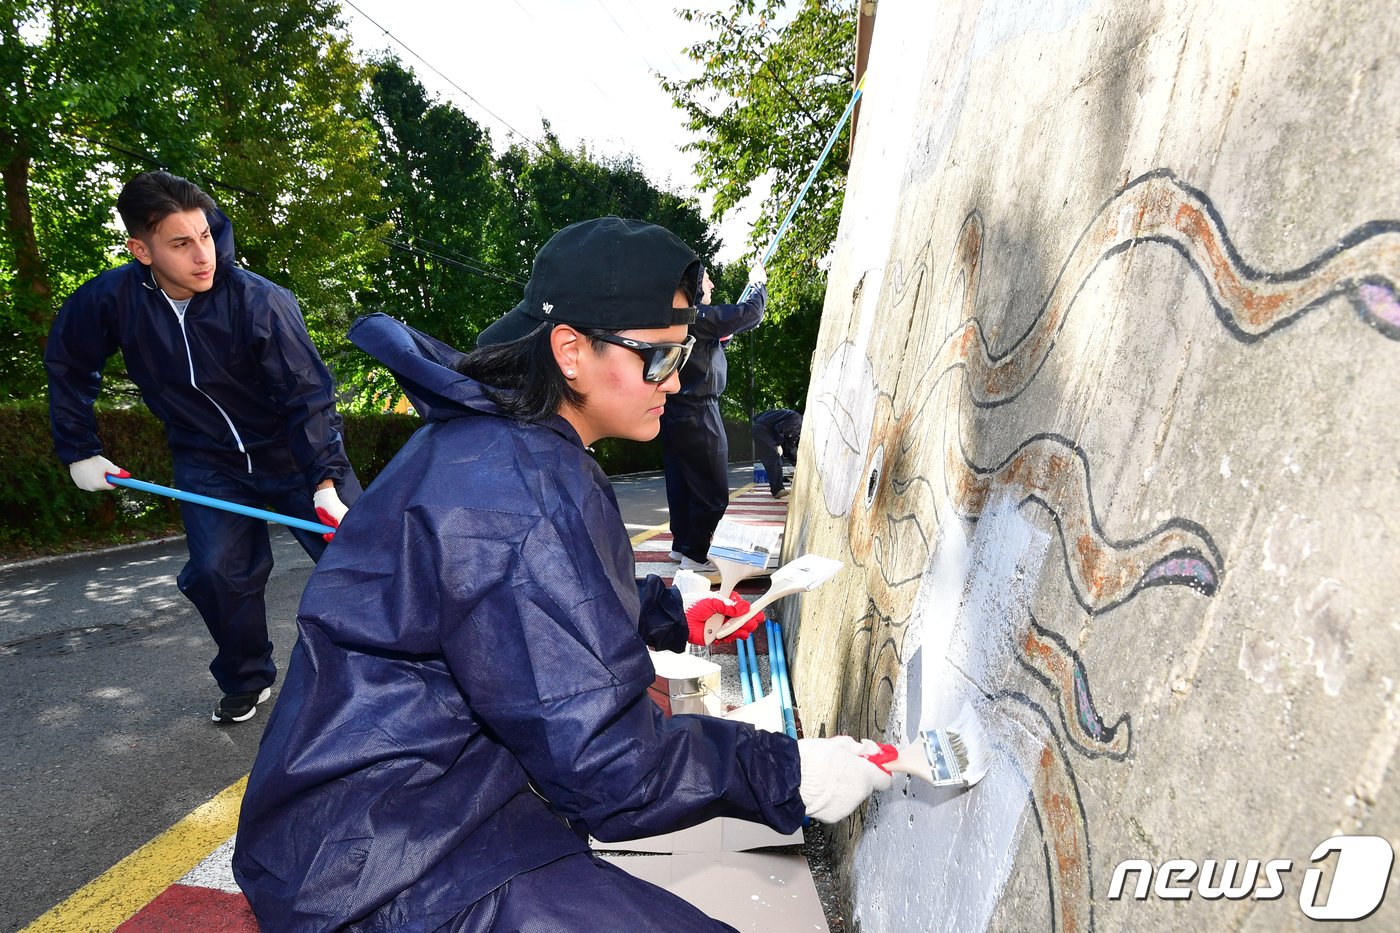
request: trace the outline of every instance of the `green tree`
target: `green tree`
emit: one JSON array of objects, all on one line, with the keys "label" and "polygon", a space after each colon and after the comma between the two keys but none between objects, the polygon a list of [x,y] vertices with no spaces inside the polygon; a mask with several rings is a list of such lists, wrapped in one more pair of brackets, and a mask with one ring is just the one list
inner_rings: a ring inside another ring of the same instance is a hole
[{"label": "green tree", "polygon": [[0,397],[24,398],[43,391],[42,351],[58,298],[109,264],[119,240],[111,226],[111,172],[132,168],[130,157],[92,142],[121,126],[125,136],[149,124],[146,98],[166,98],[174,91],[163,44],[148,39],[174,30],[190,13],[191,3],[165,0],[3,0],[0,4],[0,175],[3,179],[3,247],[0,251]]},{"label": "green tree", "polygon": [[[713,213],[718,219],[751,193],[754,183],[765,176],[772,176],[772,187],[750,241],[756,252],[767,244],[797,196],[852,95],[856,16],[854,0],[803,0],[785,25],[776,25],[785,12],[786,0],[737,0],[730,10],[710,13],[692,9],[679,11],[682,18],[705,25],[713,35],[691,47],[687,55],[704,68],[699,76],[682,80],[661,79],[661,84],[686,117],[686,125],[696,139],[684,148],[697,154],[696,169],[701,189],[714,191]],[[776,266],[787,266],[789,276],[801,275],[801,265],[815,272],[836,236],[847,167],[846,147],[838,140],[806,195],[772,262]]]},{"label": "green tree", "polygon": [[375,135],[360,111],[360,93],[367,71],[352,57],[336,4],[328,0],[294,0],[272,5],[256,0],[81,0],[69,3],[0,0],[0,167],[4,180],[4,250],[0,252],[0,390],[13,399],[43,394],[42,347],[58,302],[85,279],[123,258],[111,213],[120,184],[137,171],[163,167],[203,184],[235,221],[240,257],[248,267],[291,288],[301,301],[313,334],[324,348],[342,339],[367,264],[385,249],[365,224],[378,208],[378,181],[371,158]]},{"label": "green tree", "polygon": [[[530,262],[521,245],[513,199],[500,179],[488,132],[452,104],[432,101],[416,77],[395,58],[378,61],[370,86],[369,109],[380,139],[377,149],[391,231],[383,239],[391,247],[386,256],[371,267],[371,284],[361,295],[362,310],[386,312],[452,345],[469,347],[478,332],[518,301]],[[381,408],[398,392],[391,379],[362,353],[346,357],[340,370],[355,386],[358,404]]]},{"label": "green tree", "polygon": [[[729,9],[713,13],[689,8],[678,12],[683,19],[705,25],[712,35],[688,49],[688,56],[703,67],[700,74],[690,79],[659,79],[695,138],[685,149],[695,153],[700,188],[714,193],[713,217],[719,220],[748,195],[762,178],[773,182],[749,239],[751,258],[766,248],[805,184],[853,94],[856,13],[854,0],[735,0]],[[822,164],[768,265],[770,302],[764,324],[731,347],[731,388],[722,401],[727,417],[746,417],[750,358],[753,366],[753,410],[803,406],[826,283],[824,260],[836,238],[848,166],[846,126]],[[717,293],[736,301],[747,270],[727,270]]]},{"label": "green tree", "polygon": [[163,113],[173,122],[151,146],[172,170],[202,182],[234,222],[239,257],[247,267],[291,289],[300,302],[310,330],[325,353],[336,355],[357,306],[356,295],[366,284],[368,266],[386,253],[379,236],[389,228],[368,219],[381,212],[380,177],[374,157],[377,134],[364,112],[362,92],[369,77],[368,67],[354,57],[337,2],[330,0],[205,0],[174,42],[188,50],[176,76],[182,91]]},{"label": "green tree", "polygon": [[544,142],[537,145],[515,144],[499,159],[505,183],[512,193],[520,229],[530,256],[557,230],[574,222],[599,216],[614,215],[644,220],[666,227],[691,246],[708,266],[719,246],[694,199],[652,185],[631,156],[593,158],[584,145],[572,152],[564,150],[546,122]]}]

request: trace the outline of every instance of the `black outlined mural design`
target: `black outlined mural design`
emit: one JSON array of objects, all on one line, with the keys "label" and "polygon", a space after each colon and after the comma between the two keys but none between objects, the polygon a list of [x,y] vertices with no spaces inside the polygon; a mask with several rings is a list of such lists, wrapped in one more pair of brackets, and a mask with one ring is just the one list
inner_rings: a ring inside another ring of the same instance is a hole
[{"label": "black outlined mural design", "polygon": [[[982,462],[964,439],[967,425],[1017,401],[1037,380],[1081,294],[1104,262],[1130,249],[1170,251],[1213,307],[1221,338],[1262,347],[1275,335],[1312,314],[1344,305],[1381,340],[1400,340],[1400,221],[1373,221],[1341,234],[1331,245],[1295,269],[1268,271],[1242,258],[1208,195],[1162,168],[1131,180],[1105,201],[1076,239],[1030,325],[1002,350],[994,350],[979,317],[978,288],[984,265],[985,221],[977,210],[968,211],[941,277],[932,269],[933,246],[927,242],[905,261],[892,259],[881,282],[880,320],[907,324],[911,336],[893,385],[878,384],[875,365],[850,341],[838,345],[821,366],[809,403],[827,512],[846,521],[849,557],[861,574],[870,598],[852,648],[852,669],[845,670],[836,729],[853,734],[882,734],[906,657],[910,618],[945,525],[980,521],[992,496],[1011,496],[1023,514],[1054,525],[1061,571],[1084,618],[1102,617],[1153,587],[1179,587],[1183,599],[1215,599],[1226,579],[1226,558],[1202,516],[1173,515],[1137,537],[1114,536],[1093,495],[1092,464],[1113,458],[1057,431],[1030,432],[995,462]],[[989,709],[1046,737],[1037,753],[1018,760],[1045,848],[1053,930],[1092,930],[1092,846],[1073,765],[1077,758],[1122,762],[1133,755],[1133,728],[1128,714],[1095,706],[1091,671],[1057,629],[1078,626],[1080,618],[1038,619],[1028,613],[1016,629],[1015,660],[1025,692],[1005,689],[981,693]],[[1117,314],[1167,314],[1173,309],[1137,306],[1129,297],[1114,309]],[[911,335],[932,336],[937,350],[924,359]],[[853,297],[850,320],[860,318],[863,282]]]}]

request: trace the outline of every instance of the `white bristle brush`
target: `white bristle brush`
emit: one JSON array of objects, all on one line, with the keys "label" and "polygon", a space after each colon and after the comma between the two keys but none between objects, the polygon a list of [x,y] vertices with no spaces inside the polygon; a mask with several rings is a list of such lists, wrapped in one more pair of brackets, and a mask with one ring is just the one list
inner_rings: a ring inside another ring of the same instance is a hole
[{"label": "white bristle brush", "polygon": [[991,748],[976,713],[969,706],[965,706],[954,723],[945,728],[920,731],[913,742],[901,748],[880,742],[880,754],[865,757],[886,771],[904,773],[921,778],[932,785],[965,789],[977,783],[985,774],[990,763]]},{"label": "white bristle brush", "polygon": [[810,591],[833,577],[845,565],[840,561],[808,553],[799,557],[778,569],[772,575],[769,589],[750,605],[749,612],[729,621],[717,614],[707,622],[705,636],[707,645],[717,638],[724,638],[738,630],[767,605],[784,596],[799,592]]},{"label": "white bristle brush", "polygon": [[745,524],[731,520],[721,520],[715,530],[707,556],[721,573],[719,596],[726,601],[741,580],[765,572],[772,555],[776,553],[781,543],[781,528]]}]

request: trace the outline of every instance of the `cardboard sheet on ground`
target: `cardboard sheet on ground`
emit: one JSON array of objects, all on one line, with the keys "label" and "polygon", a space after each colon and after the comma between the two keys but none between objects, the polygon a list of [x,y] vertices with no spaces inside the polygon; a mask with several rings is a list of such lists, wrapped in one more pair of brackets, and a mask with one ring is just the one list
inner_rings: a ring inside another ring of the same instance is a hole
[{"label": "cardboard sheet on ground", "polygon": [[758,933],[790,933],[829,930],[807,859],[801,855],[762,853],[700,853],[680,855],[624,855],[604,853],[604,857],[634,876],[658,885],[690,902],[710,916],[734,926],[737,930]]}]

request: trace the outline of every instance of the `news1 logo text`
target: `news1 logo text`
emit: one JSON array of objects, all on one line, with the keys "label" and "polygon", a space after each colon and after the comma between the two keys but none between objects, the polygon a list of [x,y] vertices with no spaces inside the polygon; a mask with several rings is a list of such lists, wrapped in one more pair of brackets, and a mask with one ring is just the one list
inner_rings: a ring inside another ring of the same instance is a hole
[{"label": "news1 logo text", "polygon": [[[1274,900],[1285,896],[1294,867],[1292,859],[1200,860],[1173,858],[1155,867],[1144,859],[1126,859],[1115,868],[1108,895],[1111,901],[1126,897],[1140,901],[1152,896],[1166,900],[1190,900],[1195,894],[1206,900]],[[1319,892],[1326,870],[1323,866],[1304,869],[1297,893],[1298,907],[1312,920],[1362,921],[1379,909],[1385,896],[1395,854],[1388,840],[1371,835],[1338,835],[1317,844],[1310,857],[1312,862],[1325,864],[1335,856],[1330,889],[1323,895]],[[1136,872],[1131,888],[1128,878]]]}]

